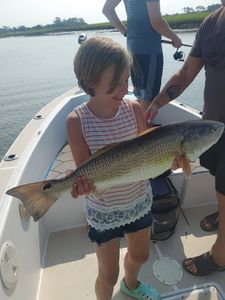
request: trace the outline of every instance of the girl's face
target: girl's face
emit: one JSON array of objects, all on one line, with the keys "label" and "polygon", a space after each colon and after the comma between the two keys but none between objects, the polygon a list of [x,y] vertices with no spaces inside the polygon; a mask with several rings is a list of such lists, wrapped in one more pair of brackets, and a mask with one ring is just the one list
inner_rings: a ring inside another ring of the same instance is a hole
[{"label": "girl's face", "polygon": [[119,78],[118,83],[114,90],[113,91],[109,93],[109,92],[113,78],[114,72],[114,68],[115,67],[111,66],[105,70],[102,74],[97,84],[93,87],[94,89],[95,96],[93,98],[107,105],[112,105],[112,107],[118,107],[120,104],[124,96],[127,94],[128,90],[128,79],[130,75],[130,71],[129,67],[125,68],[122,74],[121,78]]}]

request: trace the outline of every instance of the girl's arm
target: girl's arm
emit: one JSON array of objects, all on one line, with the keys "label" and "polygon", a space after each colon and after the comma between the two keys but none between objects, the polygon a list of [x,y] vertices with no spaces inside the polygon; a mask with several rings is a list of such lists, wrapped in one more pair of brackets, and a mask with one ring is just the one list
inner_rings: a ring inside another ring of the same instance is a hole
[{"label": "girl's arm", "polygon": [[[77,168],[89,159],[90,155],[89,149],[83,137],[81,125],[80,120],[76,113],[73,110],[67,117],[66,123],[67,127],[67,132],[68,140],[76,166]],[[81,195],[88,194],[94,191],[95,191],[95,189],[93,183],[85,177],[83,176],[75,179],[74,184],[73,182],[71,194],[74,198],[76,198]]]},{"label": "girl's arm", "polygon": [[145,120],[143,111],[140,104],[136,101],[131,101],[132,105],[135,116],[138,129],[138,133],[140,134],[142,132],[147,129],[147,124]]}]

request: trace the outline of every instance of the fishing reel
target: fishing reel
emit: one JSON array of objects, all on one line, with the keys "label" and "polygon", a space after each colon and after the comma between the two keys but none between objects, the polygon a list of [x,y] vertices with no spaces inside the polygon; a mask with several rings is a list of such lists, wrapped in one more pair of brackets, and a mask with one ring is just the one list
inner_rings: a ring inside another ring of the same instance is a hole
[{"label": "fishing reel", "polygon": [[177,49],[173,56],[175,60],[180,61],[184,61],[185,55],[186,54],[182,51],[179,51]]}]

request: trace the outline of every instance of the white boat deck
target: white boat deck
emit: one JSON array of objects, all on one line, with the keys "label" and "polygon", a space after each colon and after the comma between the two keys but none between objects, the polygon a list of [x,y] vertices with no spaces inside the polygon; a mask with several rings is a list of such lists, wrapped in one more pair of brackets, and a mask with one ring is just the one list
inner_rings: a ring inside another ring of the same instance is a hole
[{"label": "white boat deck", "polygon": [[[20,215],[18,207],[20,203],[17,199],[4,195],[7,189],[19,184],[43,180],[48,173],[48,178],[59,178],[65,175],[65,170],[74,169],[74,163],[68,146],[64,147],[57,156],[57,153],[66,142],[65,117],[74,107],[85,101],[86,96],[79,91],[74,89],[55,99],[37,114],[44,118],[32,119],[7,152],[7,156],[16,155],[17,159],[10,161],[3,160],[0,165],[0,175],[1,179],[0,192],[0,252],[10,242],[16,251],[9,247],[13,259],[8,259],[7,255],[1,257],[8,267],[3,273],[5,281],[0,280],[0,299],[25,300],[86,300],[95,300],[94,286],[97,273],[97,263],[93,244],[88,240],[82,206],[84,199],[74,200],[69,194],[59,200],[53,206],[39,222],[33,222],[32,218],[27,219]],[[159,281],[153,274],[153,263],[163,257],[171,257],[181,264],[184,258],[201,254],[209,249],[216,239],[216,234],[203,232],[200,228],[199,223],[204,216],[216,210],[215,203],[215,194],[212,177],[196,164],[191,178],[188,182],[179,171],[174,172],[172,179],[175,186],[180,194],[185,214],[190,224],[189,227],[181,212],[175,234],[167,241],[152,244],[150,260],[142,267],[139,279],[151,284],[159,290],[163,299],[174,300],[178,299],[199,300],[204,300],[214,299],[225,300],[225,291],[224,284],[225,272],[218,272],[212,275],[201,277],[197,277],[184,272],[181,280],[173,285],[167,285]],[[164,124],[174,121],[181,121],[200,118],[199,113],[177,102],[174,102],[162,108],[156,123]],[[119,291],[119,283],[123,276],[123,259],[126,252],[124,240],[121,240],[120,272],[119,279],[114,291],[113,300],[123,300],[130,299]],[[12,284],[12,288],[6,288],[4,283]]]},{"label": "white boat deck", "polygon": [[[69,300],[80,299],[94,299],[94,291],[95,279],[97,275],[97,263],[93,245],[87,237],[87,228],[83,227],[82,228],[72,229],[52,233],[49,238],[46,257],[43,270],[40,294],[39,300],[58,300],[65,299]],[[179,222],[176,229],[176,234],[166,241],[160,242],[152,243],[150,260],[142,267],[139,279],[149,283],[156,287],[162,295],[169,293],[180,293],[180,289],[189,290],[186,296],[179,295],[178,299],[186,299],[192,291],[192,286],[196,287],[205,285],[206,287],[211,285],[215,287],[211,291],[207,288],[204,290],[200,290],[196,299],[219,299],[217,293],[217,286],[224,287],[224,276],[219,272],[209,276],[199,277],[190,275],[184,271],[182,280],[178,284],[170,286],[163,284],[157,280],[153,273],[152,267],[155,260],[162,256],[167,256],[177,260],[181,264],[183,258],[200,254],[208,250],[215,240],[216,234],[207,234],[199,229],[198,225],[200,218],[213,210],[213,206],[205,208],[191,209],[186,209],[185,213],[191,225],[189,227],[180,213]],[[114,292],[113,300],[120,300],[131,299],[119,292],[119,283],[122,278],[124,273],[123,266],[123,261],[126,251],[124,240],[121,240],[120,263],[120,272],[119,279]]]},{"label": "white boat deck", "polygon": [[[160,282],[153,274],[153,263],[161,257],[165,256],[174,259],[181,264],[184,258],[197,255],[209,250],[216,238],[216,234],[208,233],[202,231],[199,225],[201,218],[215,210],[215,206],[209,206],[184,209],[184,213],[190,224],[190,227],[180,211],[179,220],[177,225],[175,234],[167,241],[152,243],[150,260],[142,267],[139,279],[149,283],[156,287],[160,292],[163,297],[169,299],[169,296],[173,295],[173,299],[195,299],[197,300],[222,299],[220,291],[224,286],[224,276],[219,272],[212,275],[201,277],[194,276],[189,274],[184,271],[182,280],[174,285],[167,285]],[[87,237],[87,227],[83,227],[69,229],[51,233],[48,240],[46,255],[44,262],[39,296],[38,300],[60,300],[64,299],[68,300],[95,299],[94,285],[97,274],[97,263],[93,245]],[[54,178],[58,178],[65,175],[65,170],[75,168],[68,144],[59,154],[49,173],[49,177]],[[119,283],[124,274],[123,261],[126,251],[126,246],[123,239],[121,240],[120,263],[120,270],[119,279],[114,291],[113,300],[119,300],[132,299],[122,294],[119,290]]]}]

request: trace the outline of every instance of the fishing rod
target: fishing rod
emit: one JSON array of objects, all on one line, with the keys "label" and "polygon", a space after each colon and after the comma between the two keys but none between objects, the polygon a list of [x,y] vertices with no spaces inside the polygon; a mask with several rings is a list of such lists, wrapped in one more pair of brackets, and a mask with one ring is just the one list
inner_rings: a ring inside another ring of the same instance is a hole
[{"label": "fishing rod", "polygon": [[[163,40],[162,38],[161,43],[169,44],[173,45],[172,41],[168,40]],[[183,44],[180,46],[191,47],[193,46],[188,44]]]},{"label": "fishing rod", "polygon": [[[178,49],[177,49],[173,56],[175,60],[180,61],[184,61],[185,55],[186,54],[182,51],[178,51]],[[161,40],[161,44],[162,43],[173,45],[173,42],[169,40]],[[181,44],[181,46],[190,47],[192,47],[192,45],[185,44]]]}]

